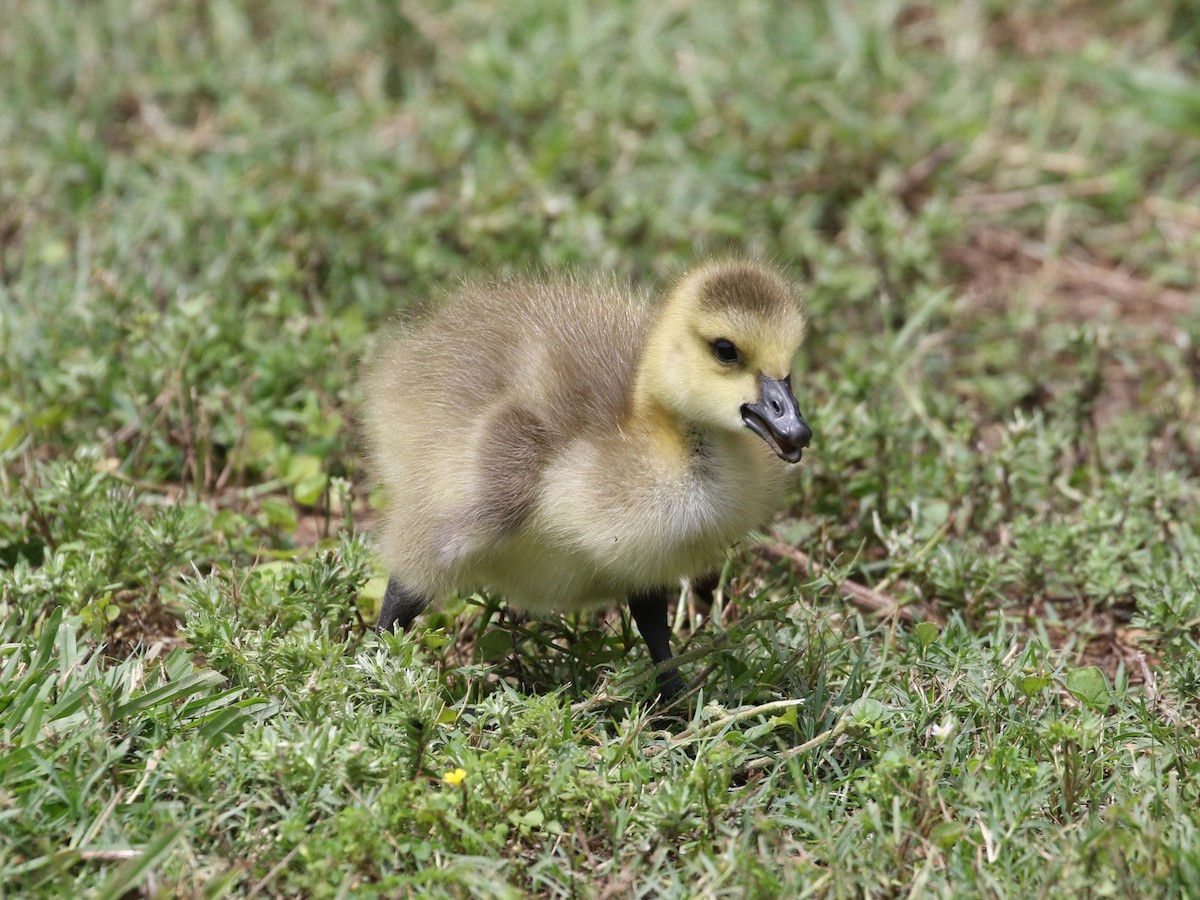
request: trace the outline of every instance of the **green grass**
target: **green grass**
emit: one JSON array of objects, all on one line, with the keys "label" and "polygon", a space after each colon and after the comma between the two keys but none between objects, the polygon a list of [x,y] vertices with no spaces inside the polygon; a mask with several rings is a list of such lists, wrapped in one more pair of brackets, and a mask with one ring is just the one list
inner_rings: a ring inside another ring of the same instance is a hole
[{"label": "green grass", "polygon": [[[1200,894],[1200,130],[1200,18],[1188,2],[1046,3],[606,4],[348,2],[66,3],[0,3],[0,891],[6,896],[807,896],[1186,896]],[[797,495],[777,528],[791,561],[748,543],[732,553],[712,612],[683,597],[676,638],[696,690],[671,720],[647,705],[654,675],[626,616],[513,622],[492,598],[460,598],[396,639],[369,634],[383,579],[368,544],[374,510],[356,429],[356,365],[401,312],[469,274],[577,265],[660,284],[689,260],[731,250],[769,255],[806,282],[812,323],[799,399],[817,435]],[[883,619],[851,605],[856,584],[903,608]]]}]

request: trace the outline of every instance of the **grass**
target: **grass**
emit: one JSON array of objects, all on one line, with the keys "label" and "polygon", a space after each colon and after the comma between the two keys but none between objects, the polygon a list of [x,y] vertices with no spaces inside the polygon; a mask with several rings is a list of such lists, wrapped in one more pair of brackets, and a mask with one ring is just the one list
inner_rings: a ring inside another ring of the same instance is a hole
[{"label": "grass", "polygon": [[[2,4],[0,140],[0,876],[5,896],[923,896],[1188,896],[1200,893],[1200,309],[1195,302],[1200,261],[1200,19],[1188,2],[777,4],[562,4],[454,2],[70,3]],[[770,537],[734,548],[713,610],[682,596],[676,636],[695,690],[672,723],[647,706],[653,675],[626,616],[513,622],[493,598],[458,598],[401,638],[368,634],[383,582],[367,538],[377,507],[356,439],[356,364],[399,313],[469,273],[580,265],[660,284],[689,259],[727,249],[770,255],[805,280],[813,322],[799,398],[817,435],[798,494]]]}]

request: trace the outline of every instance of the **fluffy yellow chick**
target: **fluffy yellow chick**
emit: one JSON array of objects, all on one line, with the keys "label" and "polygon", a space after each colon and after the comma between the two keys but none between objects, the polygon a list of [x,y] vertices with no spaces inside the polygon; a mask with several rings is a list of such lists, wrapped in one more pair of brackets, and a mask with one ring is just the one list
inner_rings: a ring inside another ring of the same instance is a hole
[{"label": "fluffy yellow chick", "polygon": [[[604,280],[562,276],[466,286],[388,346],[366,376],[366,419],[373,469],[387,487],[390,502],[377,543],[391,574],[377,628],[406,627],[426,605],[454,591],[495,590],[520,609],[569,611],[626,601],[656,664],[670,659],[668,607],[682,579],[712,573],[731,544],[770,521],[784,502],[791,475],[812,435],[795,399],[792,368],[807,325],[798,292],[776,270],[754,261],[723,261],[704,264],[680,278],[659,301]],[[660,675],[660,692],[672,696],[682,686],[674,670]]]}]

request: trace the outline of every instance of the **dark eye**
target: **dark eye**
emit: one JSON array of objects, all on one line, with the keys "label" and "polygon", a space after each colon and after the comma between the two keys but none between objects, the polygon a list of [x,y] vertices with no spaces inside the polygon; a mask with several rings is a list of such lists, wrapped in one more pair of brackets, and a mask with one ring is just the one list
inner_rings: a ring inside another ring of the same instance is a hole
[{"label": "dark eye", "polygon": [[728,364],[737,363],[740,359],[738,350],[735,344],[727,339],[722,338],[713,341],[712,346],[715,357],[720,361]]}]

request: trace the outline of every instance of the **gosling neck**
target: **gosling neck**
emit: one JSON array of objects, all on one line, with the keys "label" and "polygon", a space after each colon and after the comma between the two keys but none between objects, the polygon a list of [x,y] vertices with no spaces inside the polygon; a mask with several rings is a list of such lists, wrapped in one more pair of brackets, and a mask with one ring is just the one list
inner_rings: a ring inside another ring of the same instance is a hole
[{"label": "gosling neck", "polygon": [[631,399],[624,428],[629,432],[651,440],[656,458],[686,464],[696,429],[678,413],[679,404],[672,395],[678,389],[674,386],[677,375],[670,371],[666,362],[677,357],[671,351],[668,328],[661,315],[647,337],[636,368]]},{"label": "gosling neck", "polygon": [[633,437],[646,441],[651,445],[652,457],[672,465],[686,465],[696,440],[695,430],[691,428],[660,398],[651,393],[637,392],[626,422],[624,430]]}]

